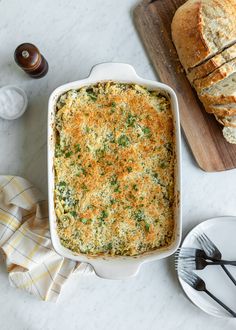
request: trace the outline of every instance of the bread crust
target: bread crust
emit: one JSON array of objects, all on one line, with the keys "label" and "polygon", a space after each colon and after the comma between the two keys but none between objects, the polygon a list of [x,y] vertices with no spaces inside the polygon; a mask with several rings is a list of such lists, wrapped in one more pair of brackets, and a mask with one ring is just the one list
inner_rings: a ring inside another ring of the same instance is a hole
[{"label": "bread crust", "polygon": [[176,48],[181,63],[186,71],[193,67],[199,63],[210,54],[209,50],[202,36],[201,30],[202,22],[200,13],[201,11],[201,1],[187,1],[185,4],[178,8],[173,18],[171,27],[172,33],[172,38]]},{"label": "bread crust", "polygon": [[[236,26],[235,22],[236,12],[236,0],[226,0],[222,1],[218,0],[188,0],[185,4],[178,8],[174,16],[172,23],[172,38],[178,53],[180,61],[187,72],[207,59],[214,56],[228,46],[236,42]],[[218,18],[217,25],[214,21]]]}]

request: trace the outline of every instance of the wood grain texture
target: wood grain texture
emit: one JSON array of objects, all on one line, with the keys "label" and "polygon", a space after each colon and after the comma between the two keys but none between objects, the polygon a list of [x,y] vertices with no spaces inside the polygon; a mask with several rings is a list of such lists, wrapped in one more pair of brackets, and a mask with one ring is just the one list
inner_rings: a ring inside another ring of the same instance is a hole
[{"label": "wood grain texture", "polygon": [[156,71],[159,76],[161,81],[169,85],[176,91],[179,103],[181,124],[185,135],[194,156],[197,162],[202,169],[209,172],[216,171],[221,171],[236,168],[236,145],[229,144],[223,137],[222,132],[222,127],[215,119],[213,115],[206,113],[195,92],[192,88],[183,70],[171,38],[171,22],[176,9],[186,1],[182,0],[157,0],[153,1],[145,0],[134,9],[134,20],[138,31]]}]

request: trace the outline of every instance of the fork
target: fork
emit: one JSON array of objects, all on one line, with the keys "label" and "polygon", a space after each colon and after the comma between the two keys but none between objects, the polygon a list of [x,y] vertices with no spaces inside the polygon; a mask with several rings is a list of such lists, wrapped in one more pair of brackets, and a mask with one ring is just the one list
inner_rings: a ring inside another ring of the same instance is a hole
[{"label": "fork", "polygon": [[200,249],[184,247],[181,247],[177,249],[176,254],[175,253],[176,258],[182,258],[197,257],[201,257],[205,259],[214,260],[216,260],[212,258],[207,256],[205,252],[204,251]]},{"label": "fork", "polygon": [[236,317],[236,313],[227,306],[209,291],[207,289],[204,280],[194,273],[193,272],[189,272],[185,270],[180,270],[179,273],[180,277],[188,284],[194,289],[198,291],[202,291],[206,293],[208,295],[226,310],[234,317]]},{"label": "fork", "polygon": [[[217,260],[221,260],[222,259],[222,255],[218,248],[216,246],[205,233],[198,233],[196,236],[196,238],[198,242],[201,246],[206,254],[208,256]],[[224,271],[234,284],[236,287],[236,281],[232,274],[230,272],[226,267],[225,265],[221,265],[221,266]]]},{"label": "fork", "polygon": [[175,263],[177,268],[188,269],[192,269],[201,270],[205,268],[206,266],[215,265],[223,265],[227,264],[228,265],[232,265],[236,266],[236,261],[217,260],[215,261],[209,262],[203,258],[198,256],[194,257],[186,257],[176,256]]},{"label": "fork", "polygon": [[[179,258],[190,258],[197,257],[213,261],[216,261],[220,259],[216,259],[209,256],[203,250],[194,248],[182,247],[177,249],[176,254]],[[235,265],[236,261],[230,261],[221,259],[222,263],[225,264],[230,264]]]}]

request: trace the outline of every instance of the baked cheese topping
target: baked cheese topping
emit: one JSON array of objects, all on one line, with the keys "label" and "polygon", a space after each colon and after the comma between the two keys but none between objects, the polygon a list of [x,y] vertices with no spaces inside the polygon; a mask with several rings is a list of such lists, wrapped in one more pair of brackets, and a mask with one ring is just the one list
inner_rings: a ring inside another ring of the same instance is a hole
[{"label": "baked cheese topping", "polygon": [[71,90],[60,97],[57,103],[55,131],[56,141],[54,162],[55,180],[55,207],[57,219],[57,229],[62,245],[76,253],[83,253],[91,255],[108,254],[113,255],[136,255],[169,245],[172,239],[174,226],[174,168],[175,164],[173,119],[169,99],[160,92],[150,91],[140,85],[107,82],[75,90]]}]

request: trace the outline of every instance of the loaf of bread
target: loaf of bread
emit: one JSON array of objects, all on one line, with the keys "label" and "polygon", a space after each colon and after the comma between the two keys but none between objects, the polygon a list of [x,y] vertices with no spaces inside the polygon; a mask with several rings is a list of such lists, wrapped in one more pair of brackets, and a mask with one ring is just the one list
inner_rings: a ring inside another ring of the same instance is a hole
[{"label": "loaf of bread", "polygon": [[207,112],[214,114],[219,123],[226,127],[223,131],[224,137],[231,143],[236,143],[236,0],[189,0],[177,10],[172,21],[172,38],[174,43],[180,60],[191,84],[195,89]]}]

